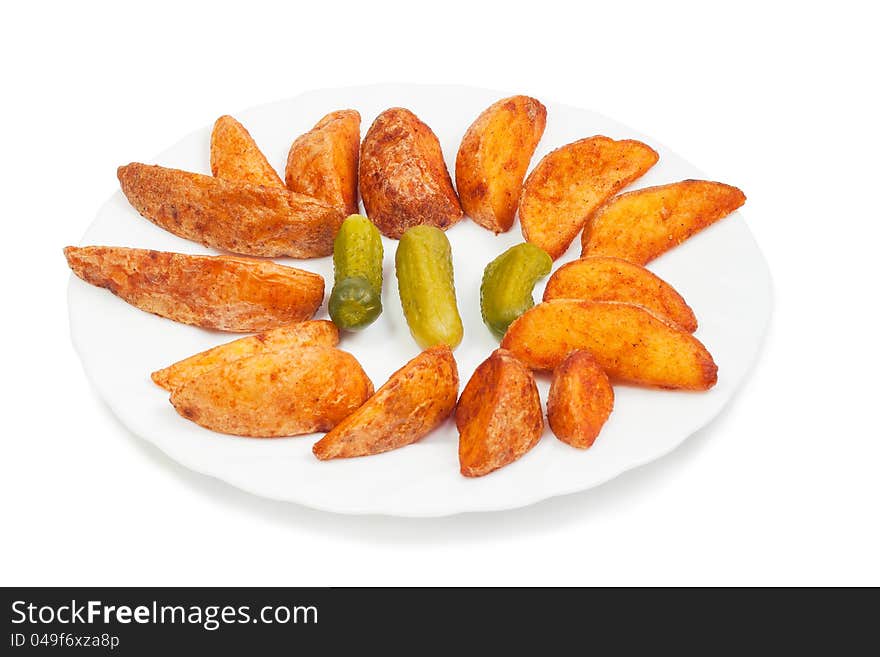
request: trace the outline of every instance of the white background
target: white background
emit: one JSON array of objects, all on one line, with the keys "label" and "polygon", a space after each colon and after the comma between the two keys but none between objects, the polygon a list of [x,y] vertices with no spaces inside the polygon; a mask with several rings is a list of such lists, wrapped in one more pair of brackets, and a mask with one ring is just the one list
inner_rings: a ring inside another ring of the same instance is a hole
[{"label": "white background", "polygon": [[[0,8],[2,233],[3,317],[2,527],[0,585],[723,584],[880,584],[880,437],[875,418],[878,405],[878,203],[871,198],[879,180],[876,24],[864,3],[696,3],[476,3],[260,3],[31,3]],[[316,88],[385,81],[462,83],[509,90],[600,111],[663,142],[716,179],[736,184],[748,193],[745,217],[766,255],[774,280],[776,304],[768,340],[752,376],[726,412],[671,455],[596,489],[511,512],[422,520],[337,516],[258,499],[178,466],[122,427],[90,389],[68,339],[64,245],[78,242],[100,204],[116,189],[116,165],[145,160],[218,115]]]}]

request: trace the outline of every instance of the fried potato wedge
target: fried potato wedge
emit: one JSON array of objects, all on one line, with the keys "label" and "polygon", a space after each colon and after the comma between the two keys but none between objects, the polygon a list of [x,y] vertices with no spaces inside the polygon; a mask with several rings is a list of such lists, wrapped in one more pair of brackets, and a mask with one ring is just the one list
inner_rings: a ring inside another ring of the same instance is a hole
[{"label": "fried potato wedge", "polygon": [[441,424],[454,411],[459,382],[456,362],[448,346],[442,345],[425,350],[392,375],[389,379],[367,402],[328,433],[313,446],[313,454],[321,460],[372,455],[399,448],[417,441]]},{"label": "fried potato wedge", "polygon": [[240,122],[227,114],[217,119],[212,130],[210,149],[210,167],[213,175],[227,180],[274,187],[284,187],[284,183],[258,147],[250,134]]},{"label": "fried potato wedge", "polygon": [[358,362],[351,354],[331,347],[313,346],[257,354],[215,367],[174,389],[169,400],[181,416],[213,431],[249,437],[275,437],[290,436],[331,429],[361,405],[373,392],[372,384]]},{"label": "fried potato wedge", "polygon": [[445,230],[459,221],[464,216],[444,161],[439,141],[431,129],[409,110],[401,108],[391,108],[381,113],[368,130],[361,145],[359,179],[360,192],[368,216],[385,236],[398,240],[408,227],[425,224]]},{"label": "fried potato wedge", "polygon": [[649,170],[659,159],[658,153],[642,142],[631,140],[616,141],[605,136],[595,136],[574,142],[552,151],[541,160],[525,181],[519,207],[520,222],[525,239],[542,248],[555,259],[564,253],[576,235],[580,232],[591,213],[605,201]]},{"label": "fried potato wedge", "polygon": [[157,225],[179,236],[211,247],[242,254],[269,257],[289,256],[299,258],[321,257],[332,253],[334,237],[345,216],[341,210],[327,205],[315,199],[280,188],[253,185],[164,167],[134,163],[118,168],[118,176],[123,192],[133,207],[143,216]]},{"label": "fried potato wedge", "polygon": [[63,249],[71,270],[86,283],[105,288],[137,308],[180,322],[217,330],[240,332],[262,331],[311,318],[322,303],[324,288],[323,278],[317,274],[269,262],[231,256],[198,256],[150,250],[103,246],[69,247]]},{"label": "fried potato wedge", "polygon": [[533,369],[551,370],[559,366],[571,350],[582,349],[590,352],[607,374],[614,380],[671,389],[707,390],[717,382],[717,367],[704,345],[690,334],[675,327],[642,307],[625,303],[559,299],[542,303],[527,311],[511,324],[500,344]]},{"label": "fried potato wedge", "polygon": [[729,214],[744,204],[746,197],[738,188],[721,183],[701,180],[686,180],[681,182],[637,190],[618,196],[596,211],[586,225],[582,238],[582,254],[586,256],[598,255],[619,257],[643,265]]},{"label": "fried potato wedge", "polygon": [[643,267],[619,258],[597,256],[582,258],[560,267],[549,279],[543,297],[544,301],[563,298],[599,301],[618,301],[642,306],[691,333],[697,329],[697,320],[692,310],[678,292],[670,285]]},{"label": "fried potato wedge", "polygon": [[571,352],[554,371],[547,403],[547,412],[549,424],[554,434],[562,441],[577,448],[586,449],[592,445],[613,410],[614,398],[613,389],[605,372],[589,352],[579,350]]},{"label": "fried potato wedge", "polygon": [[477,223],[497,234],[509,230],[513,222],[520,196],[523,180],[532,156],[544,131],[547,113],[544,105],[534,98],[518,95],[498,101],[481,113],[464,135],[456,159],[456,186],[462,207],[467,215]]},{"label": "fried potato wedge", "polygon": [[532,372],[508,351],[498,348],[475,371],[465,388],[457,405],[455,418],[459,434],[459,457],[461,474],[467,477],[483,476],[515,461],[537,444],[543,432],[543,415],[538,392]]},{"label": "fried potato wedge", "polygon": [[360,143],[360,114],[354,110],[340,110],[326,115],[308,132],[297,138],[293,143],[288,154],[285,176],[286,186],[292,191],[316,198],[333,207],[338,208],[347,216],[358,212],[358,163]]},{"label": "fried potato wedge", "polygon": [[338,344],[339,338],[338,330],[332,322],[324,320],[314,320],[281,327],[232,341],[194,355],[152,373],[151,378],[159,386],[170,391],[212,369],[249,356],[301,347],[316,346],[334,347]]}]

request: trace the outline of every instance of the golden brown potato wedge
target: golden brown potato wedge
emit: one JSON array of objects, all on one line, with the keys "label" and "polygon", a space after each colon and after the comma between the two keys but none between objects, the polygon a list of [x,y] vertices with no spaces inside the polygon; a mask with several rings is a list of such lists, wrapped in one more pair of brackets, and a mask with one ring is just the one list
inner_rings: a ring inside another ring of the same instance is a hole
[{"label": "golden brown potato wedge", "polygon": [[373,392],[372,384],[358,362],[351,354],[331,347],[313,346],[257,354],[215,367],[174,389],[170,401],[181,416],[209,429],[223,433],[253,437],[276,437],[296,435],[331,429],[361,405]]},{"label": "golden brown potato wedge", "polygon": [[520,196],[523,180],[533,153],[543,134],[546,122],[546,108],[535,98],[520,95],[500,100],[481,113],[464,135],[456,159],[456,186],[463,209],[474,221],[497,234],[509,230],[513,222]]},{"label": "golden brown potato wedge", "polygon": [[583,449],[589,448],[594,442],[613,409],[614,399],[613,389],[605,372],[589,352],[579,350],[571,352],[554,371],[547,403],[547,412],[549,424],[554,434],[562,441],[575,447]]},{"label": "golden brown potato wedge", "polygon": [[210,149],[210,167],[213,175],[227,180],[274,187],[283,187],[284,183],[262,153],[245,127],[231,116],[225,115],[217,119],[212,130]]},{"label": "golden brown potato wedge", "polygon": [[313,452],[317,458],[323,460],[371,455],[395,449],[416,442],[442,423],[452,412],[455,406],[459,383],[456,362],[448,346],[442,345],[425,350],[392,375],[386,383],[362,406],[338,425],[313,446]]},{"label": "golden brown potato wedge", "polygon": [[697,328],[697,321],[693,312],[682,297],[667,283],[643,267],[619,258],[597,257],[583,258],[564,265],[555,272],[548,281],[543,297],[544,301],[563,298],[603,301],[618,301],[642,306],[677,325],[683,330],[693,333]]},{"label": "golden brown potato wedge", "polygon": [[231,256],[198,256],[149,250],[102,246],[70,247],[63,249],[69,265],[78,277],[93,285],[105,288],[137,308],[180,322],[213,329],[238,332],[261,331],[309,319],[323,302],[324,280],[317,274],[269,262]]},{"label": "golden brown potato wedge", "polygon": [[534,369],[552,370],[557,367],[573,349],[588,350],[612,379],[663,388],[701,390],[709,389],[717,382],[717,367],[705,346],[690,334],[666,322],[643,307],[623,303],[560,299],[541,303],[527,311],[511,324],[500,345]]},{"label": "golden brown potato wedge", "polygon": [[247,357],[261,353],[267,353],[300,347],[315,346],[335,347],[339,340],[338,330],[332,322],[324,320],[315,320],[288,325],[232,341],[194,355],[152,373],[151,378],[159,386],[170,391],[206,372],[219,366]]},{"label": "golden brown potato wedge", "polygon": [[398,240],[408,227],[424,224],[431,225],[444,230],[458,222],[463,214],[444,161],[439,141],[431,129],[409,110],[401,108],[392,108],[381,113],[370,127],[361,145],[359,179],[360,192],[368,216],[386,236]]},{"label": "golden brown potato wedge", "polygon": [[299,258],[321,257],[332,253],[335,235],[345,216],[342,211],[309,197],[278,188],[228,181],[221,178],[156,166],[133,163],[118,169],[118,175],[123,193],[140,214],[159,226],[179,236],[215,248],[243,254],[268,257],[289,256]]},{"label": "golden brown potato wedge", "polygon": [[586,225],[582,238],[582,254],[620,257],[635,263],[644,265],[711,224],[726,216],[744,204],[746,197],[740,189],[722,183],[698,180],[686,180],[681,182],[637,190],[618,196],[596,211]]},{"label": "golden brown potato wedge", "polygon": [[459,433],[459,457],[461,474],[468,477],[483,476],[515,461],[537,444],[543,432],[543,415],[538,392],[532,372],[508,351],[498,348],[475,371],[461,395],[456,410],[456,422]]},{"label": "golden brown potato wedge", "polygon": [[525,182],[519,206],[520,221],[525,239],[545,250],[554,260],[563,254],[576,235],[580,232],[591,213],[601,204],[624,187],[641,176],[658,161],[658,153],[642,142],[631,140],[616,141],[605,136],[595,136],[574,142],[553,151],[544,157],[529,175]]},{"label": "golden brown potato wedge", "polygon": [[354,110],[341,110],[326,115],[309,131],[296,139],[289,150],[285,176],[286,185],[291,191],[317,198],[329,205],[341,209],[346,216],[358,213],[358,162],[360,142],[360,114]]}]

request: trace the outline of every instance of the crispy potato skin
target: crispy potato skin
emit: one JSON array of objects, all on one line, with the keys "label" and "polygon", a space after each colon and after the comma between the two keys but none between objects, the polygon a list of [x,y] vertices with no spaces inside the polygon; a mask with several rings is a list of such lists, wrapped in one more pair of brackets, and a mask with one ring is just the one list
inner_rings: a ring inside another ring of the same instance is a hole
[{"label": "crispy potato skin", "polygon": [[314,199],[279,188],[254,185],[163,167],[133,163],[118,169],[118,177],[124,194],[135,209],[143,216],[159,226],[179,236],[211,247],[242,254],[269,257],[289,256],[299,258],[321,257],[332,253],[334,237],[344,217],[343,212]]},{"label": "crispy potato skin", "polygon": [[313,446],[313,452],[318,459],[323,460],[371,455],[399,448],[417,441],[441,424],[454,410],[459,382],[456,362],[448,346],[442,345],[425,350],[392,375],[386,383],[362,406],[344,420]]},{"label": "crispy potato skin", "polygon": [[582,255],[601,255],[618,257],[643,265],[745,204],[746,197],[738,188],[718,182],[695,180],[686,180],[677,183],[647,188],[620,195],[598,209],[588,222],[582,237]]},{"label": "crispy potato skin", "polygon": [[284,326],[217,346],[177,362],[167,367],[152,373],[151,378],[159,386],[170,391],[206,372],[219,366],[247,357],[261,353],[273,352],[297,347],[316,346],[336,347],[339,340],[338,330],[332,322],[324,320],[315,320]]},{"label": "crispy potato skin", "polygon": [[354,110],[341,110],[326,115],[308,132],[297,138],[293,143],[288,154],[285,176],[286,186],[292,191],[316,198],[335,208],[340,208],[346,216],[358,213],[358,164],[360,141],[360,114]]},{"label": "crispy potato skin", "polygon": [[594,210],[621,189],[641,176],[659,160],[658,153],[642,142],[631,140],[616,141],[604,136],[595,136],[574,142],[552,151],[541,160],[525,181],[519,207],[519,214],[524,238],[543,249],[555,259],[562,255]]},{"label": "crispy potato skin", "polygon": [[639,306],[617,302],[604,302],[558,299],[541,303],[526,312],[510,325],[501,345],[533,369],[551,370],[557,367],[572,350],[581,349],[589,351],[612,380],[670,389],[705,390],[717,383],[717,367],[707,349],[694,337]]},{"label": "crispy potato skin", "polygon": [[240,122],[227,114],[217,119],[212,130],[210,149],[210,167],[213,175],[227,180],[274,187],[283,187],[284,183],[262,153],[249,133]]},{"label": "crispy potato skin", "polygon": [[606,374],[589,352],[579,350],[571,353],[565,359],[554,371],[547,403],[547,414],[550,427],[556,437],[568,444],[581,449],[589,448],[594,442],[613,409],[614,399],[613,389]]},{"label": "crispy potato skin", "polygon": [[402,108],[391,108],[381,113],[370,127],[361,145],[359,180],[360,192],[368,216],[386,236],[398,240],[408,227],[423,224],[432,225],[444,230],[458,222],[463,214],[444,161],[439,141],[431,129],[410,111]]},{"label": "crispy potato skin", "polygon": [[65,247],[64,252],[72,272],[86,282],[107,289],[135,307],[179,322],[217,330],[240,332],[261,331],[309,319],[316,311],[323,301],[324,282],[322,277],[313,273],[268,262],[231,256],[199,256],[121,247],[89,246],[85,247]]},{"label": "crispy potato skin", "polygon": [[457,405],[455,418],[459,434],[459,457],[461,475],[468,477],[483,476],[516,460],[536,445],[543,432],[543,416],[538,391],[531,371],[506,349],[497,349],[475,371],[465,388]]},{"label": "crispy potato skin", "polygon": [[524,177],[533,153],[545,129],[547,110],[536,98],[519,95],[499,100],[481,113],[464,135],[456,159],[456,186],[464,212],[480,225],[497,234],[509,230],[514,220]]},{"label": "crispy potato skin", "polygon": [[586,257],[561,266],[549,279],[543,297],[544,301],[563,298],[599,301],[618,301],[642,306],[677,325],[691,334],[697,329],[697,320],[692,310],[674,288],[645,268],[622,259],[610,257]]},{"label": "crispy potato skin", "polygon": [[181,416],[213,431],[249,437],[282,437],[327,430],[335,426],[359,407],[373,392],[372,384],[358,362],[351,354],[331,347],[313,346],[257,354],[218,366],[177,387],[171,394],[171,403]]}]

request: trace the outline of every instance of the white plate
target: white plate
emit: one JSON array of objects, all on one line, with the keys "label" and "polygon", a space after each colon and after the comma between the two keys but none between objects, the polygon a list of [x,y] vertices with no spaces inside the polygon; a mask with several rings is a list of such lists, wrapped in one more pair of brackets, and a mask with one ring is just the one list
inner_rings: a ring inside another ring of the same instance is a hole
[{"label": "white plate", "polygon": [[[217,434],[178,417],[165,392],[152,383],[148,374],[179,359],[240,336],[193,328],[142,312],[108,293],[72,277],[69,288],[71,334],[89,379],[120,420],[137,435],[153,443],[178,462],[257,495],[341,513],[431,516],[514,508],[595,486],[629,469],[666,454],[719,413],[743,381],[757,355],[771,311],[771,285],[765,261],[739,213],[735,213],[652,263],[651,269],[674,286],[693,307],[701,326],[696,334],[711,351],[719,367],[718,385],[707,393],[669,392],[617,385],[614,412],[591,450],[579,451],[560,442],[547,430],[538,445],[516,463],[480,479],[466,479],[458,473],[457,433],[451,420],[417,444],[375,457],[318,462],[310,450],[319,435],[260,441]],[[406,106],[432,127],[442,144],[447,163],[451,167],[463,132],[482,109],[507,93],[455,86],[379,85],[317,91],[236,114],[275,166],[282,172],[290,142],[330,110],[355,107],[362,115],[364,132],[378,113],[391,106]],[[478,291],[483,267],[506,248],[523,240],[517,224],[507,234],[496,236],[465,219],[447,232],[452,245],[459,305],[465,329],[464,340],[455,352],[463,387],[475,368],[498,345],[480,318]],[[356,355],[378,389],[392,372],[418,353],[400,310],[392,259],[397,243],[386,239],[384,314],[362,333],[345,335],[340,346]],[[695,178],[710,178],[651,138],[597,114],[548,102],[547,128],[532,162],[564,143],[595,134],[644,140],[660,152],[660,162],[632,188]],[[102,208],[81,243],[138,247],[193,253],[211,253],[209,249],[169,234],[138,215],[118,191]],[[209,127],[204,127],[157,156],[152,163],[209,173]],[[332,283],[331,259],[278,261],[320,273]],[[578,238],[554,268],[577,257],[580,246]],[[546,399],[548,380],[539,378],[542,399]],[[543,294],[543,281],[535,289],[536,300]],[[316,317],[327,317],[324,306]]]}]

